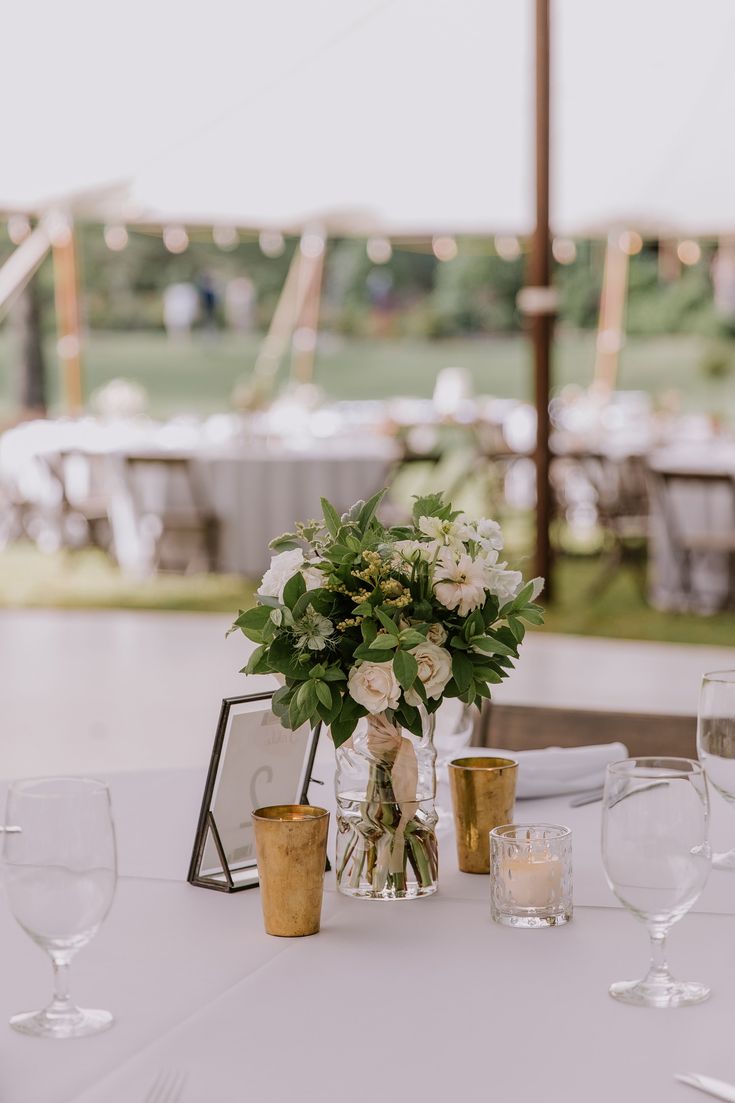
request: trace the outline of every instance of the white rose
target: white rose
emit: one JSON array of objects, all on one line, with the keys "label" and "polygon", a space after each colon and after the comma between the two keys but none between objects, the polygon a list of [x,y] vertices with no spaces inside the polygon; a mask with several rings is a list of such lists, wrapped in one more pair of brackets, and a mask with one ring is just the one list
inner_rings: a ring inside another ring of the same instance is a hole
[{"label": "white rose", "polygon": [[[440,698],[452,675],[452,661],[450,653],[445,649],[428,641],[414,647],[410,652],[416,660],[418,665],[418,677],[424,687],[427,697],[434,699]],[[405,694],[407,703],[417,706],[421,703],[420,698],[412,688]]]},{"label": "white rose", "polygon": [[447,639],[447,632],[441,624],[435,622],[430,625],[426,636],[427,640],[440,647]]},{"label": "white rose", "polygon": [[260,596],[276,597],[279,601],[283,601],[283,591],[286,584],[293,575],[297,573],[304,563],[302,550],[298,548],[282,552],[272,557],[270,566],[263,577],[258,592]]},{"label": "white rose", "polygon": [[487,573],[487,588],[490,593],[496,596],[501,607],[516,596],[523,584],[523,578],[521,572],[506,569],[502,566],[490,566]]},{"label": "white rose", "polygon": [[384,712],[387,708],[395,709],[399,703],[401,688],[394,673],[392,662],[379,663],[364,661],[358,666],[351,667],[348,677],[348,690],[353,699],[363,706],[372,714]]}]

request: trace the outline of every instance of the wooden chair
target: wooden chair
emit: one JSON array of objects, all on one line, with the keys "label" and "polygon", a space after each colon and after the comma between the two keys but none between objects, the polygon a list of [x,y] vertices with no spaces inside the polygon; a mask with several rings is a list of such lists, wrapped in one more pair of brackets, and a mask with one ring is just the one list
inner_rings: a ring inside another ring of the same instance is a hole
[{"label": "wooden chair", "polygon": [[[198,466],[189,456],[151,453],[126,455],[123,459],[126,484],[132,501],[139,530],[151,544],[151,569],[187,572],[202,564],[205,570],[215,571],[218,565],[220,524],[214,512]],[[160,505],[153,507],[143,485],[145,479],[153,480],[160,495]]]},{"label": "wooden chair", "polygon": [[[724,473],[695,472],[686,470],[651,470],[648,477],[652,496],[656,499],[671,552],[678,568],[682,593],[689,607],[735,608],[735,477]],[[705,592],[696,579],[697,566],[706,561],[723,564],[726,575],[726,585],[721,595]],[[696,497],[698,516],[693,517],[689,506]]]}]

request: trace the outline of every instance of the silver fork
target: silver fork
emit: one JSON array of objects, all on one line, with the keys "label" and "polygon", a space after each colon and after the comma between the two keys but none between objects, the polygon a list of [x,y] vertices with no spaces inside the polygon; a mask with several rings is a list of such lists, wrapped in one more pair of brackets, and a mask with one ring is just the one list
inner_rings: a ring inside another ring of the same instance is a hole
[{"label": "silver fork", "polygon": [[144,1098],[143,1103],[177,1103],[181,1099],[186,1080],[186,1073],[160,1071]]}]

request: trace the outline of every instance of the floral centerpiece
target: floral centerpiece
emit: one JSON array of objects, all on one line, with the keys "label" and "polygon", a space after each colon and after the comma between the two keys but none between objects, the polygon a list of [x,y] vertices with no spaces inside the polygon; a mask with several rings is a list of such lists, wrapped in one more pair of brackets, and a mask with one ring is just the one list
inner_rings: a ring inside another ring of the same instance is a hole
[{"label": "floral centerpiece", "polygon": [[480,704],[511,671],[528,623],[541,623],[542,610],[535,602],[543,583],[538,579],[525,583],[521,574],[500,560],[503,543],[499,524],[489,519],[474,520],[455,510],[438,494],[416,499],[410,526],[385,528],[376,515],[384,491],[341,516],[322,498],[323,519],[302,524],[270,544],[276,552],[257,592],[257,606],[239,615],[234,625],[258,645],[245,668],[245,673],[275,673],[286,681],[273,697],[273,710],[287,729],[320,722],[329,727],[337,753],[338,844],[337,877],[340,890],[359,897],[398,898],[425,895],[436,890],[437,868],[433,715],[446,697],[458,697],[464,704]]}]

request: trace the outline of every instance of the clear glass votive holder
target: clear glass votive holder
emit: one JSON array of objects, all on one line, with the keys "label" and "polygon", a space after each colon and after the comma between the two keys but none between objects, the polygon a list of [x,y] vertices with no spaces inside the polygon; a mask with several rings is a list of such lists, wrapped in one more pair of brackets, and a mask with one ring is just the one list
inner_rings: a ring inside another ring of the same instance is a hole
[{"label": "clear glass votive holder", "polygon": [[573,912],[572,893],[572,831],[564,826],[545,824],[518,824],[495,827],[490,833],[491,869],[491,916],[494,921],[507,926],[532,928],[562,925],[572,919]]}]

